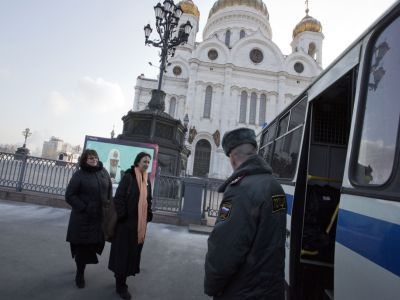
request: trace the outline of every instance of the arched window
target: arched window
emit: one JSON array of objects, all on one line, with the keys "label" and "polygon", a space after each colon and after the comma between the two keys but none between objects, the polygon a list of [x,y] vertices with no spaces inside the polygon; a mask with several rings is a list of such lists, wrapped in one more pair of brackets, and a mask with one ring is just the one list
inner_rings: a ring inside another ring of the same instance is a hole
[{"label": "arched window", "polygon": [[257,100],[257,96],[255,92],[251,93],[250,104],[250,111],[249,120],[249,124],[255,124],[256,122],[256,112]]},{"label": "arched window", "polygon": [[170,100],[169,112],[170,116],[175,117],[176,103],[176,98],[174,97],[173,96]]},{"label": "arched window", "polygon": [[244,123],[246,122],[247,104],[247,93],[248,92],[244,91],[241,93],[240,108],[239,123]]},{"label": "arched window", "polygon": [[316,57],[316,45],[314,43],[310,43],[309,46],[308,50],[308,54],[313,58],[315,59]]},{"label": "arched window", "polygon": [[242,29],[240,32],[240,39],[244,38],[246,35],[245,30]]},{"label": "arched window", "polygon": [[231,31],[229,29],[226,31],[225,38],[225,43],[227,47],[230,47],[230,43]]},{"label": "arched window", "polygon": [[260,101],[259,118],[259,125],[261,126],[265,124],[266,118],[266,95],[264,94],[263,93],[260,97]]},{"label": "arched window", "polygon": [[203,139],[197,142],[195,150],[194,161],[193,172],[193,176],[206,177],[208,176],[210,164],[211,150],[211,145],[207,140]]},{"label": "arched window", "polygon": [[211,113],[211,109],[212,93],[212,88],[211,86],[207,86],[205,94],[204,110],[203,115],[204,118],[210,118]]}]

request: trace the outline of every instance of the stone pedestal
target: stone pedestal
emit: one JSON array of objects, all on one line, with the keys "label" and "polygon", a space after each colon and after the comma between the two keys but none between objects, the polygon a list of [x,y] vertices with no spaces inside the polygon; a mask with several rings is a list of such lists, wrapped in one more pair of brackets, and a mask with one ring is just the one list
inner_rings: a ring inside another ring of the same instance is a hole
[{"label": "stone pedestal", "polygon": [[149,104],[149,108],[145,110],[137,112],[129,111],[128,114],[122,117],[124,124],[122,134],[118,135],[117,139],[128,140],[144,143],[158,144],[159,148],[158,157],[158,165],[161,169],[161,174],[179,176],[182,170],[186,170],[187,157],[190,155],[190,151],[184,146],[186,130],[181,121],[173,118],[168,114],[164,112],[164,101],[165,93],[162,91],[153,90],[152,94],[152,98]]},{"label": "stone pedestal", "polygon": [[183,205],[181,213],[181,224],[201,224],[202,218],[203,190],[204,192],[204,180],[197,178],[184,178],[184,184],[185,188]]}]

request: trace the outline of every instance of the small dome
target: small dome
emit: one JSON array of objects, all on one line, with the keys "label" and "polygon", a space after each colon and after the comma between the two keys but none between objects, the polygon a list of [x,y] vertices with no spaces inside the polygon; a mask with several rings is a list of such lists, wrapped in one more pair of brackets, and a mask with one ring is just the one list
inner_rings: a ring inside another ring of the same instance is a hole
[{"label": "small dome", "polygon": [[183,12],[184,13],[191,14],[197,17],[201,16],[197,6],[194,4],[192,0],[182,0],[184,1],[180,1],[178,4],[181,8]]},{"label": "small dome", "polygon": [[214,4],[209,13],[208,19],[209,18],[218,11],[231,6],[237,6],[241,5],[251,7],[256,9],[266,16],[269,20],[269,16],[268,11],[266,6],[262,0],[219,0],[214,3]]},{"label": "small dome", "polygon": [[308,13],[306,10],[306,15],[296,26],[293,31],[293,38],[294,38],[299,34],[303,32],[309,31],[314,32],[322,32],[322,26],[320,22],[316,19],[308,15]]}]

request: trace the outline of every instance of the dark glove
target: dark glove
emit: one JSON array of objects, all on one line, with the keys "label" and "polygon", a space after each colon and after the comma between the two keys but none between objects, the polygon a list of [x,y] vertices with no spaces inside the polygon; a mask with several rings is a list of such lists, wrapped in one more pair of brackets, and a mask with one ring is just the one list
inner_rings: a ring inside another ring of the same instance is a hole
[{"label": "dark glove", "polygon": [[147,222],[151,222],[153,218],[153,214],[151,210],[149,210],[147,214]]}]

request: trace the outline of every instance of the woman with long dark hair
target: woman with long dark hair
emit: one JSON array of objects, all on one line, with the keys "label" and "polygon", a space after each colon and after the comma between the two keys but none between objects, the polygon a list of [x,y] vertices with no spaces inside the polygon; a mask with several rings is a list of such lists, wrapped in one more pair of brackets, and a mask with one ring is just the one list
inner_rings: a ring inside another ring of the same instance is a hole
[{"label": "woman with long dark hair", "polygon": [[151,186],[147,171],[150,163],[151,157],[148,153],[142,152],[136,156],[133,166],[126,171],[116,191],[114,202],[118,217],[118,221],[115,234],[112,241],[109,264],[109,269],[114,272],[116,283],[116,291],[122,298],[127,300],[131,299],[126,280],[128,276],[133,276],[140,272],[140,259],[146,233],[147,223],[152,220],[151,199]]},{"label": "woman with long dark hair", "polygon": [[65,195],[66,202],[72,207],[69,222],[67,234],[67,240],[70,244],[72,256],[75,260],[77,268],[75,279],[76,287],[81,288],[85,287],[84,271],[87,264],[98,264],[97,254],[101,255],[105,244],[104,235],[102,228],[103,212],[102,210],[104,202],[110,201],[112,194],[112,185],[110,177],[108,173],[103,167],[102,162],[99,161],[98,155],[95,150],[87,149],[83,151],[79,164],[79,170],[74,173],[67,187]]}]

